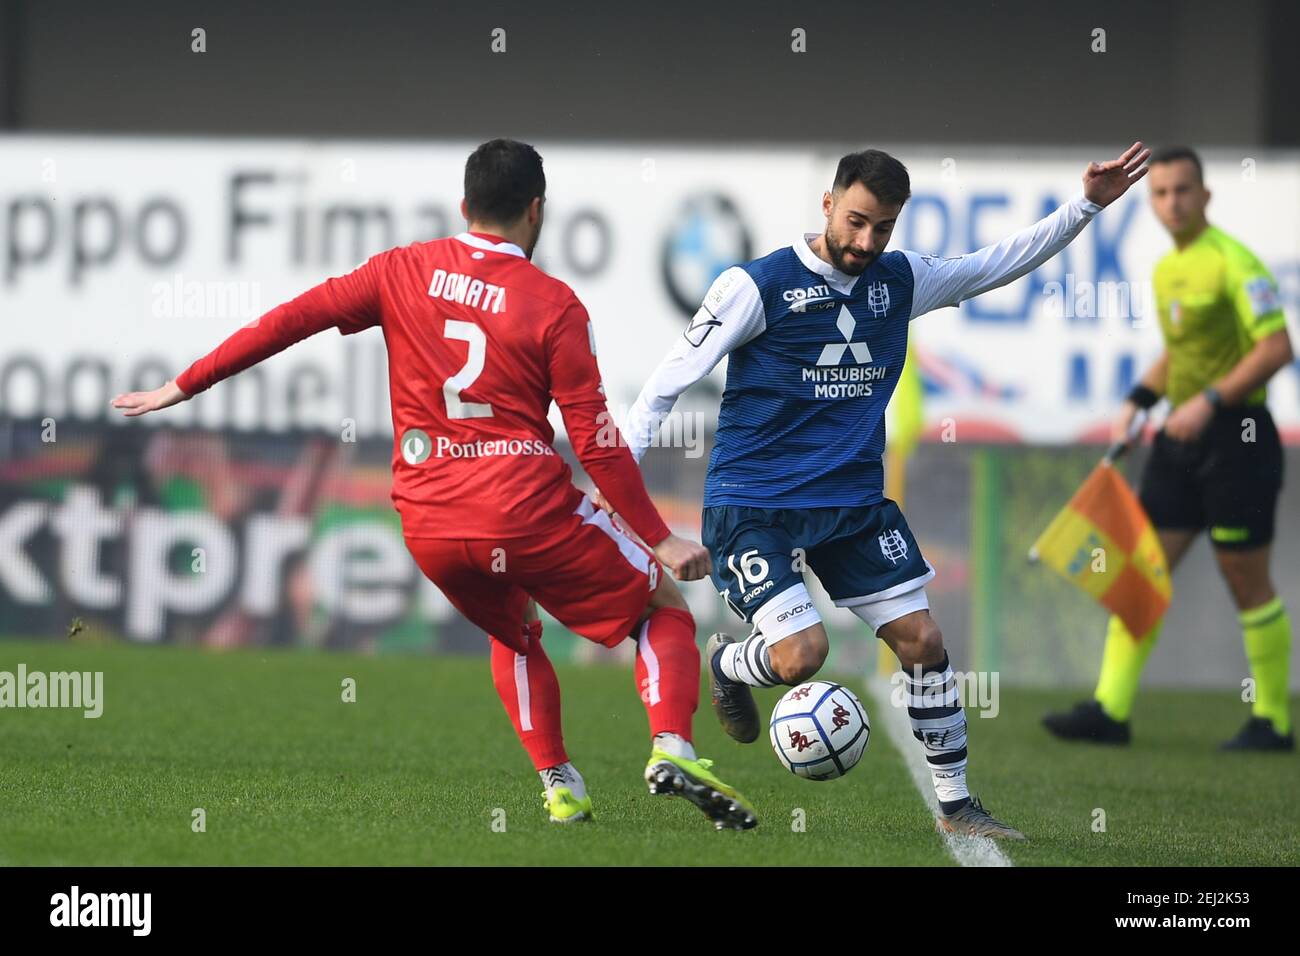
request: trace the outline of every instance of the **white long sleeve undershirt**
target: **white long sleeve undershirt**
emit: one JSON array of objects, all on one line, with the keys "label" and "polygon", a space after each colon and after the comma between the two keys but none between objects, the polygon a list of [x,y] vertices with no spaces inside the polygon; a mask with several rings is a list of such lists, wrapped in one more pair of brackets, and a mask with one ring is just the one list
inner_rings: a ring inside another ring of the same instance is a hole
[{"label": "white long sleeve undershirt", "polygon": [[[767,327],[761,295],[751,276],[741,267],[731,267],[716,279],[688,328],[648,378],[624,422],[622,431],[633,456],[639,461],[657,434],[661,423],[684,391],[710,373],[724,356],[761,334]],[[1034,224],[978,251],[955,257],[938,257],[903,251],[914,275],[911,319],[939,308],[955,306],[964,300],[1005,285],[1033,271],[1068,245],[1102,207],[1079,195]]]},{"label": "white long sleeve undershirt", "polygon": [[1065,248],[1102,208],[1081,195],[1059,207],[1042,220],[995,243],[968,254],[954,257],[925,256],[911,251],[904,251],[914,275],[912,319],[939,308],[955,306],[964,300],[1006,285],[1031,272]]}]

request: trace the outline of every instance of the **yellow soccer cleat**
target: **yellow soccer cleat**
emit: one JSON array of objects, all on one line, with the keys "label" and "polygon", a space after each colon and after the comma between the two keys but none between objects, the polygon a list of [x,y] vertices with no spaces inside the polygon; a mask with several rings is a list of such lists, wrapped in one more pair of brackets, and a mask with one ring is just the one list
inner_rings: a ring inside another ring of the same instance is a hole
[{"label": "yellow soccer cleat", "polygon": [[751,829],[757,825],[757,817],[753,808],[738,791],[723,782],[711,772],[713,761],[702,758],[690,760],[672,755],[657,747],[652,752],[644,773],[651,795],[681,796],[699,808],[713,823],[716,829]]},{"label": "yellow soccer cleat", "polygon": [[549,812],[550,821],[554,823],[570,823],[594,820],[593,804],[590,796],[576,797],[570,788],[561,786],[543,791],[542,795],[545,809]]}]

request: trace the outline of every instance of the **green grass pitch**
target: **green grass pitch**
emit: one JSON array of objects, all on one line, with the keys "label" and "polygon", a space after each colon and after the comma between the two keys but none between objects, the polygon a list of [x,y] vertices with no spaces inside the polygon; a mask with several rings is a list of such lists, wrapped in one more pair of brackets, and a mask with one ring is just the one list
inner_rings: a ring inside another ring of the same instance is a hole
[{"label": "green grass pitch", "polygon": [[[697,746],[758,808],[761,825],[752,833],[716,832],[683,801],[649,797],[640,776],[648,753],[645,718],[628,668],[559,667],[569,748],[596,799],[596,822],[563,828],[546,822],[540,786],[492,690],[486,659],[348,655],[293,651],[211,652],[102,643],[0,642],[0,669],[104,671],[104,713],[96,720],[70,710],[0,709],[0,865],[271,865],[443,864],[794,865],[954,865],[900,757],[877,720],[864,761],[843,780],[813,784],[784,772],[765,741],[742,747],[723,737],[705,703],[697,715]],[[1078,694],[1003,690],[999,717],[983,720],[971,710],[971,784],[996,814],[1027,832],[1031,842],[1006,847],[1016,865],[1293,865],[1299,837],[1293,797],[1299,777],[1295,755],[1219,755],[1214,745],[1237,730],[1247,711],[1232,693],[1148,691],[1135,712],[1136,744],[1123,750],[1071,746],[1049,739],[1037,724],[1043,710],[1073,701]],[[342,702],[342,681],[356,679],[357,702]],[[192,832],[192,811],[206,813],[206,832]],[[1093,832],[1094,810],[1105,810],[1106,832]],[[771,707],[775,691],[762,694],[760,707]]]}]

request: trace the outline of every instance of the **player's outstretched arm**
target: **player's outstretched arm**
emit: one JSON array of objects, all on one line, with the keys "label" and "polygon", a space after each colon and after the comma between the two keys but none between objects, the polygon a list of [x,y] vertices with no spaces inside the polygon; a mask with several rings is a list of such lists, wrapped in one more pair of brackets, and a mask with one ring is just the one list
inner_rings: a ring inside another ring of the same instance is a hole
[{"label": "player's outstretched arm", "polygon": [[715,279],[689,326],[647,380],[623,424],[623,433],[634,458],[639,461],[654,440],[664,419],[670,412],[681,394],[712,371],[725,355],[759,335],[765,328],[765,318],[760,294],[751,277],[741,268],[732,266]]},{"label": "player's outstretched arm", "polygon": [[121,409],[125,417],[135,417],[166,408],[186,400],[190,397],[179,388],[175,381],[169,381],[160,388],[148,391],[124,393],[118,395],[111,401],[111,407]]},{"label": "player's outstretched arm", "polygon": [[651,501],[639,469],[617,431],[608,412],[595,355],[594,337],[586,310],[575,298],[546,332],[546,343],[550,393],[561,411],[574,453],[598,489],[596,499],[604,510],[620,512],[625,523],[653,549],[658,560],[680,580],[695,580],[709,574],[710,564],[707,551],[698,544],[673,535]]},{"label": "player's outstretched arm", "polygon": [[671,535],[649,497],[640,472],[619,435],[607,407],[595,352],[595,340],[589,315],[575,296],[544,332],[549,393],[561,412],[572,448],[585,471],[623,516],[633,531],[652,547]]},{"label": "player's outstretched arm", "polygon": [[[672,570],[677,579],[687,581],[701,579],[711,572],[711,560],[708,550],[698,543],[691,540],[679,537],[670,533],[668,537],[664,539],[652,549],[660,562]],[[597,488],[592,496],[593,503],[612,516],[617,515],[617,510]]]},{"label": "player's outstretched arm", "polygon": [[211,352],[195,362],[174,380],[155,390],[121,394],[112,399],[111,406],[122,410],[125,416],[134,417],[174,405],[318,332],[334,326],[346,335],[380,323],[380,273],[388,253],[381,253],[351,273],[327,280],[236,331]]},{"label": "player's outstretched arm", "polygon": [[1116,200],[1146,174],[1150,151],[1137,142],[1117,158],[1103,163],[1090,163],[1084,172],[1082,195],[1064,204],[1039,222],[996,243],[962,256],[942,258],[904,251],[914,275],[912,319],[937,308],[954,306],[967,299],[1007,284],[1029,273],[1064,249],[1099,211]]}]

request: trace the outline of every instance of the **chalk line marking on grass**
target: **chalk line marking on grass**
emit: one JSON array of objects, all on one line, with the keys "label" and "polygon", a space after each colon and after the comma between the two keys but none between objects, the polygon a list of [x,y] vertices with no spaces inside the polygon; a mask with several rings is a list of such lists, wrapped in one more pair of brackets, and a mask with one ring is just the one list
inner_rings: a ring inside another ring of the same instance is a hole
[{"label": "chalk line marking on grass", "polygon": [[[893,687],[887,678],[875,676],[866,683],[877,706],[875,711],[889,738],[904,759],[916,788],[937,821],[939,808],[923,751],[912,734],[911,724],[905,708],[891,705],[891,694]],[[1014,865],[994,839],[987,837],[974,837],[944,832],[942,836],[949,852],[960,865],[976,867],[1002,867]]]}]

